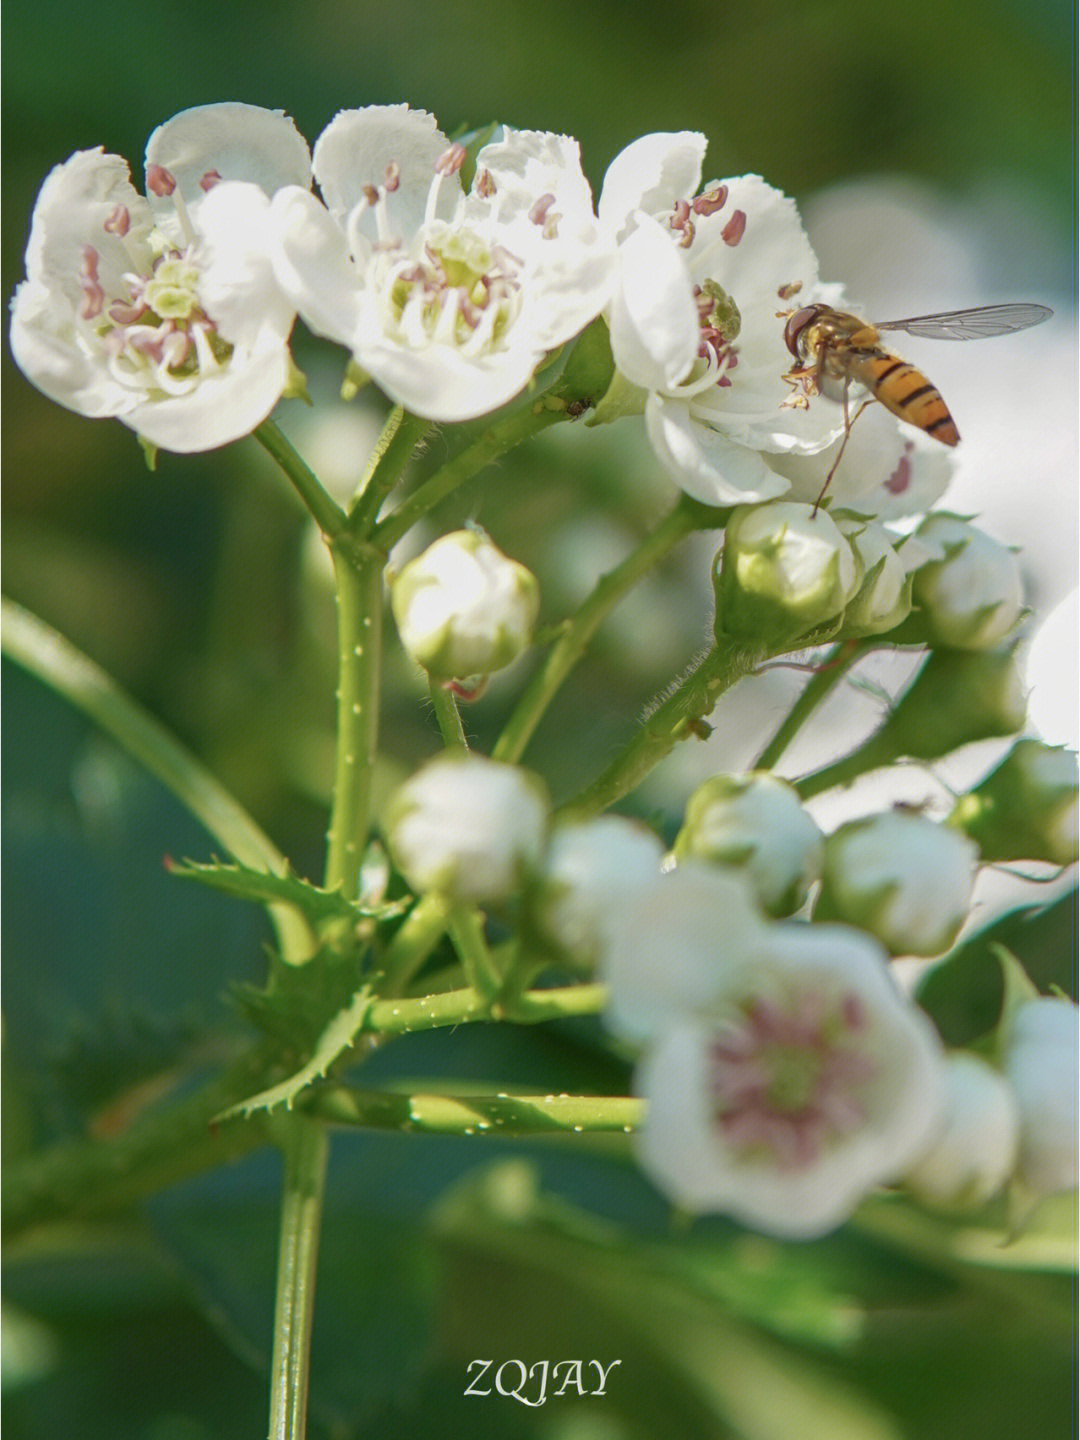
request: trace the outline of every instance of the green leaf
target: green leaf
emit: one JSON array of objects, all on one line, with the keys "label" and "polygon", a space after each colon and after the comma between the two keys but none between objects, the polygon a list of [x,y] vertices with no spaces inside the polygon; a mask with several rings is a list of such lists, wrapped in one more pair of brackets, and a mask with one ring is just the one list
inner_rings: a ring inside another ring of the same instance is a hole
[{"label": "green leaf", "polygon": [[222,1120],[235,1115],[249,1116],[259,1110],[271,1110],[282,1104],[291,1109],[296,1096],[326,1075],[331,1065],[350,1050],[363,1028],[373,997],[366,985],[356,992],[349,1004],[337,1013],[319,1036],[307,1062],[285,1080],[229,1108],[217,1119]]},{"label": "green leaf", "polygon": [[285,903],[298,908],[318,930],[340,921],[383,920],[399,917],[412,905],[412,897],[382,904],[371,905],[347,899],[341,891],[320,888],[290,872],[279,875],[238,864],[216,861],[206,864],[190,861],[176,862],[170,860],[165,863],[170,873],[184,879],[191,879],[234,897],[265,905]]}]

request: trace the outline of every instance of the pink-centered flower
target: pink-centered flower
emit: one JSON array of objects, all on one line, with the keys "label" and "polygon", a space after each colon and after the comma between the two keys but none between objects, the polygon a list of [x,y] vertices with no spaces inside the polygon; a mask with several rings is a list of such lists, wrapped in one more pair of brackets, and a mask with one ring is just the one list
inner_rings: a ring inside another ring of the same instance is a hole
[{"label": "pink-centered flower", "polygon": [[646,135],[623,150],[607,171],[598,207],[600,220],[618,243],[618,281],[609,309],[612,350],[620,380],[599,411],[601,418],[644,408],[647,432],[658,457],[686,493],[707,504],[725,505],[776,498],[788,492],[789,481],[768,467],[761,453],[810,453],[824,449],[843,429],[840,408],[823,401],[800,410],[784,404],[791,392],[781,378],[792,367],[779,312],[818,300],[837,303],[840,290],[820,283],[816,262],[793,201],[755,175],[710,182],[699,190],[706,141],[702,134],[684,133]]},{"label": "pink-centered flower", "polygon": [[[755,1228],[792,1239],[817,1237],[842,1223],[871,1190],[902,1177],[931,1143],[939,1123],[945,1088],[942,1050],[930,1020],[895,986],[884,951],[869,937],[841,926],[755,920],[729,882],[729,902],[704,913],[692,897],[708,893],[692,865],[627,902],[609,931],[603,969],[612,991],[611,1023],[646,1044],[635,1085],[650,1107],[638,1144],[642,1164],[662,1191],[688,1210],[723,1212]],[[661,891],[684,872],[681,898],[688,901],[664,942],[650,914],[672,914],[673,893],[665,902]],[[672,945],[680,949],[680,964],[668,965]]]},{"label": "pink-centered flower", "polygon": [[276,283],[264,244],[269,196],[282,185],[310,185],[308,145],[284,114],[238,103],[186,110],[156,129],[147,146],[145,199],[133,188],[126,160],[98,149],[78,152],[51,172],[38,196],[27,253],[27,277],[12,300],[12,354],[27,377],[52,400],[89,417],[115,416],[153,445],[180,452],[211,449],[249,432],[269,414],[290,378],[288,339],[295,312]]},{"label": "pink-centered flower", "polygon": [[323,132],[314,148],[314,169],[326,207],[301,189],[284,191],[272,205],[278,275],[310,329],[350,348],[354,361],[393,399],[418,415],[437,421],[462,421],[494,410],[522,390],[545,355],[583,329],[605,306],[613,279],[612,250],[600,233],[576,141],[562,135],[504,128],[501,140],[482,147],[468,194],[459,180],[466,150],[449,142],[430,114],[400,104],[344,111]]}]

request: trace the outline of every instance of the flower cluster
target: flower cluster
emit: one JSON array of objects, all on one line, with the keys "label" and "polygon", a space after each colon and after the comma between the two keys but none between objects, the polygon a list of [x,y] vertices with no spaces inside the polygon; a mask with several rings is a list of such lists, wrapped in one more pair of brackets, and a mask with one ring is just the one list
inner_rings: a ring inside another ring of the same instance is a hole
[{"label": "flower cluster", "polygon": [[[23,372],[50,397],[87,416],[117,416],[155,446],[181,451],[208,450],[250,432],[295,383],[287,345],[294,317],[348,351],[351,382],[370,377],[394,402],[433,422],[462,422],[493,411],[523,391],[548,356],[603,314],[615,367],[595,418],[641,413],[658,460],[688,494],[714,507],[817,494],[842,432],[840,409],[829,402],[788,406],[783,306],[840,300],[839,286],[823,284],[794,203],[756,175],[701,182],[706,138],[692,132],[643,136],[612,161],[595,208],[575,139],[506,127],[479,149],[448,139],[429,113],[399,104],[340,112],[310,149],[284,114],[226,103],[183,112],[155,131],[146,150],[146,199],[134,190],[125,160],[99,150],[79,152],[51,173],[38,199],[27,255],[27,278],[13,300],[12,349]],[[887,518],[923,510],[941,493],[949,470],[937,447],[908,438],[884,411],[863,424],[832,481],[836,501]]]}]

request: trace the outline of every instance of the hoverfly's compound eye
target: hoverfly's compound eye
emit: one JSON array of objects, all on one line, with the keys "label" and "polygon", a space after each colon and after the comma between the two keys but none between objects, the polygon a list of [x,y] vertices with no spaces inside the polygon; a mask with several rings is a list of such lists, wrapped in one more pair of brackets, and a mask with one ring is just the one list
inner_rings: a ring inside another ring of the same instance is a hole
[{"label": "hoverfly's compound eye", "polygon": [[810,306],[795,311],[787,320],[784,333],[784,339],[787,346],[792,355],[799,359],[798,340],[801,333],[818,315],[819,306]]}]

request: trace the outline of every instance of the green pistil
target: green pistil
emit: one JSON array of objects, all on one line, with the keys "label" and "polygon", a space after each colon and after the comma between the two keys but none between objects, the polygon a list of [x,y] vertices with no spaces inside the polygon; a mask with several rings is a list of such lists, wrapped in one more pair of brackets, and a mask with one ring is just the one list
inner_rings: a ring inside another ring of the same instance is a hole
[{"label": "green pistil", "polygon": [[816,1094],[821,1072],[821,1057],[813,1050],[779,1047],[767,1061],[771,1076],[768,1094],[769,1105],[776,1110],[791,1113],[798,1113],[804,1110]]},{"label": "green pistil", "polygon": [[735,340],[741,330],[741,316],[734,299],[714,280],[706,279],[701,286],[701,292],[709,297],[713,304],[706,318],[706,322],[721,332],[728,343]]}]

